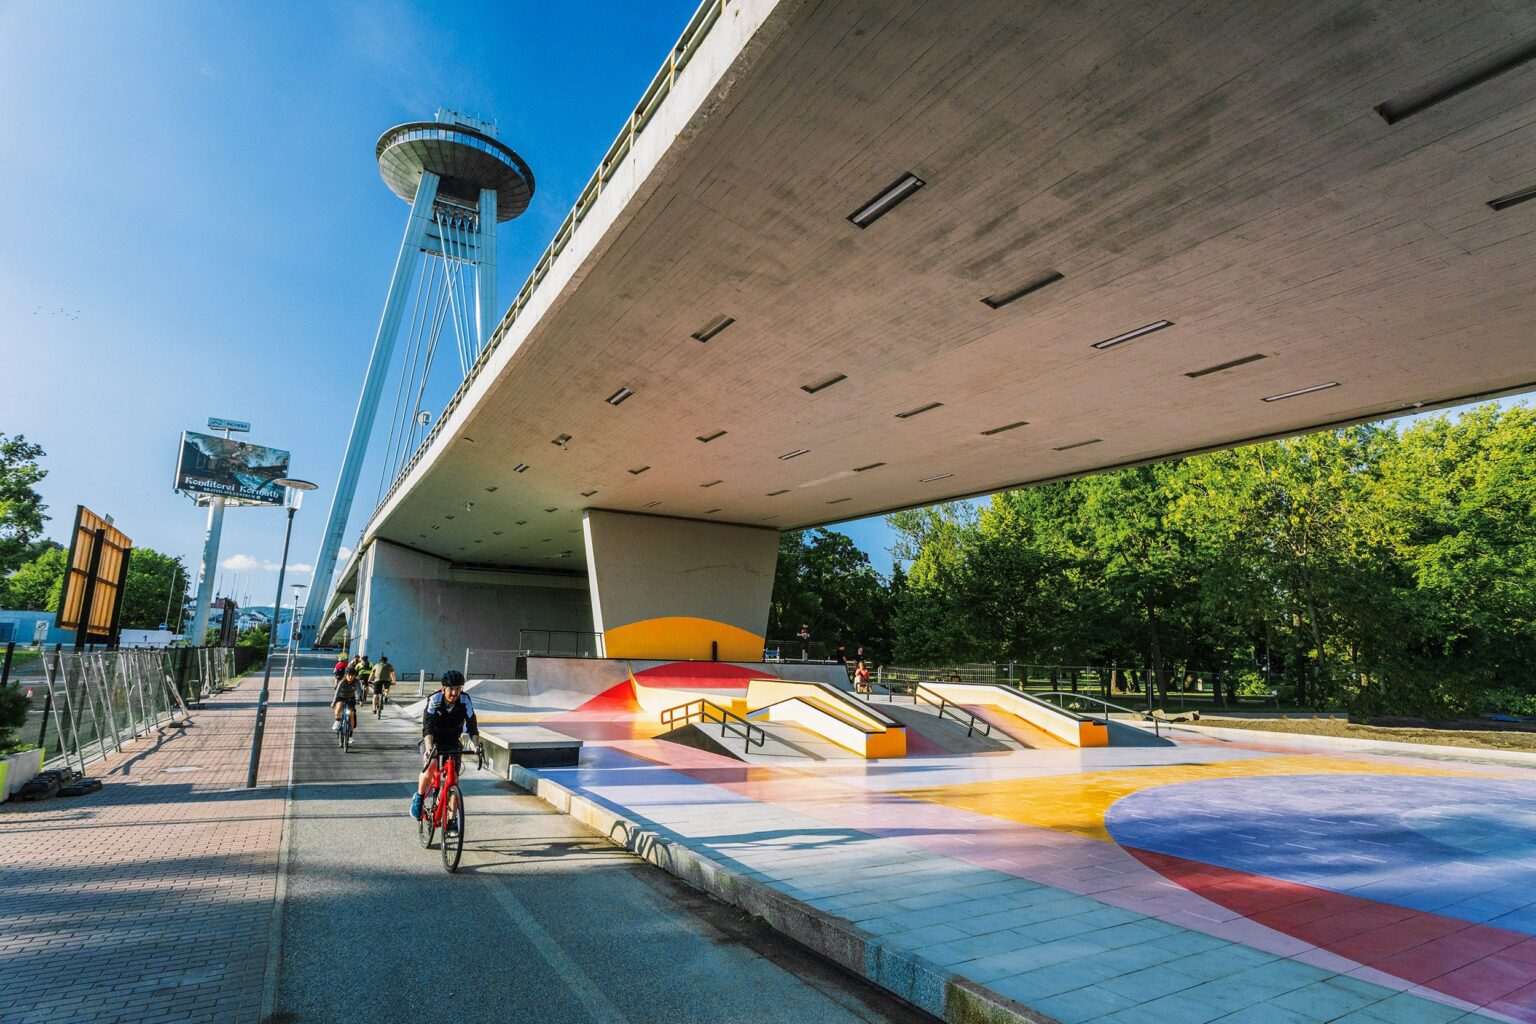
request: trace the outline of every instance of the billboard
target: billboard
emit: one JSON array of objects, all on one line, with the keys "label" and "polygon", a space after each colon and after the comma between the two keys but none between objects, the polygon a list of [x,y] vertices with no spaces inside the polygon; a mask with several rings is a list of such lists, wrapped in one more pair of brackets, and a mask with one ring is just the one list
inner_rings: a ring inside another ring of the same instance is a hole
[{"label": "billboard", "polygon": [[288,475],[290,452],[216,436],[189,431],[183,433],[175,480],[175,490],[204,495],[219,496],[244,504],[283,505],[284,489],[275,482]]},{"label": "billboard", "polygon": [[132,541],[107,520],[82,506],[78,507],[55,624],[58,628],[75,630],[77,649],[88,642],[115,642],[132,545]]}]

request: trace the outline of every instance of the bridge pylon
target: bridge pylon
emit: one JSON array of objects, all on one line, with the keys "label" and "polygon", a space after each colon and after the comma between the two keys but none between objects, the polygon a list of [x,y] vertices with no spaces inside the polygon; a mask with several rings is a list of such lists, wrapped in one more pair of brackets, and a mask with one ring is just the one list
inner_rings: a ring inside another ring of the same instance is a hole
[{"label": "bridge pylon", "polygon": [[430,416],[422,406],[426,383],[441,341],[452,337],[461,374],[466,376],[495,328],[496,225],[524,213],[534,193],[534,176],[524,160],[497,139],[494,124],[442,109],[431,122],[410,122],[388,129],[375,146],[381,174],[389,188],[412,206],[386,298],[314,570],[310,594],[301,625],[301,644],[312,647],[329,598],[334,571],[399,338],[408,338],[380,482],[398,472],[427,431]]}]

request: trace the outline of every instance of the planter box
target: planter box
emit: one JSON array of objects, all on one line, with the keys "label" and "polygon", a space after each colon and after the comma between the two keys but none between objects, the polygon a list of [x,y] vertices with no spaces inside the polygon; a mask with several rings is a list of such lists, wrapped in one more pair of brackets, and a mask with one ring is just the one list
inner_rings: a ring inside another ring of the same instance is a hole
[{"label": "planter box", "polygon": [[40,772],[44,750],[41,747],[19,753],[7,755],[0,759],[0,802],[5,801]]}]

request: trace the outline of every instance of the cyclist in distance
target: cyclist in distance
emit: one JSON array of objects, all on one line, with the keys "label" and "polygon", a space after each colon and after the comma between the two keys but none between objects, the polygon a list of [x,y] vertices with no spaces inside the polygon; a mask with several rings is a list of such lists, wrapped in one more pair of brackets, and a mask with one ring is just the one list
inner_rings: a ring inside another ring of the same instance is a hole
[{"label": "cyclist in distance", "polygon": [[355,734],[358,724],[357,707],[360,689],[357,676],[357,669],[347,665],[333,692],[332,706],[335,720],[332,731],[340,731],[343,707],[351,710],[351,724]]},{"label": "cyclist in distance", "polygon": [[390,663],[387,655],[382,655],[373,668],[372,679],[376,696],[387,700],[389,691],[395,680],[394,668]]},{"label": "cyclist in distance", "polygon": [[[424,766],[419,779],[417,792],[412,799],[410,812],[413,819],[420,820],[423,800],[427,790],[434,756],[439,753],[452,754],[457,770],[461,748],[460,737],[465,731],[475,740],[474,749],[479,752],[478,727],[470,696],[463,694],[464,677],[461,672],[451,669],[442,674],[441,689],[429,698],[424,709],[422,731],[425,742]],[[451,816],[454,810],[451,806],[448,810]]]}]

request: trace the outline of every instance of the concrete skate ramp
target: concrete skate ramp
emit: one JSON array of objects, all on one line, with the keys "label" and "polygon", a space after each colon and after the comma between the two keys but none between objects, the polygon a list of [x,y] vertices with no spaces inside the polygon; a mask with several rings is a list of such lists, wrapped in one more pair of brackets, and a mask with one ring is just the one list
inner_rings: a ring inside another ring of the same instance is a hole
[{"label": "concrete skate ramp", "polygon": [[1107,731],[1101,722],[1093,721],[1002,684],[978,684],[947,682],[922,683],[923,688],[946,699],[952,703],[968,707],[996,707],[1061,741],[1076,747],[1094,747],[1107,746],[1109,742]]}]

